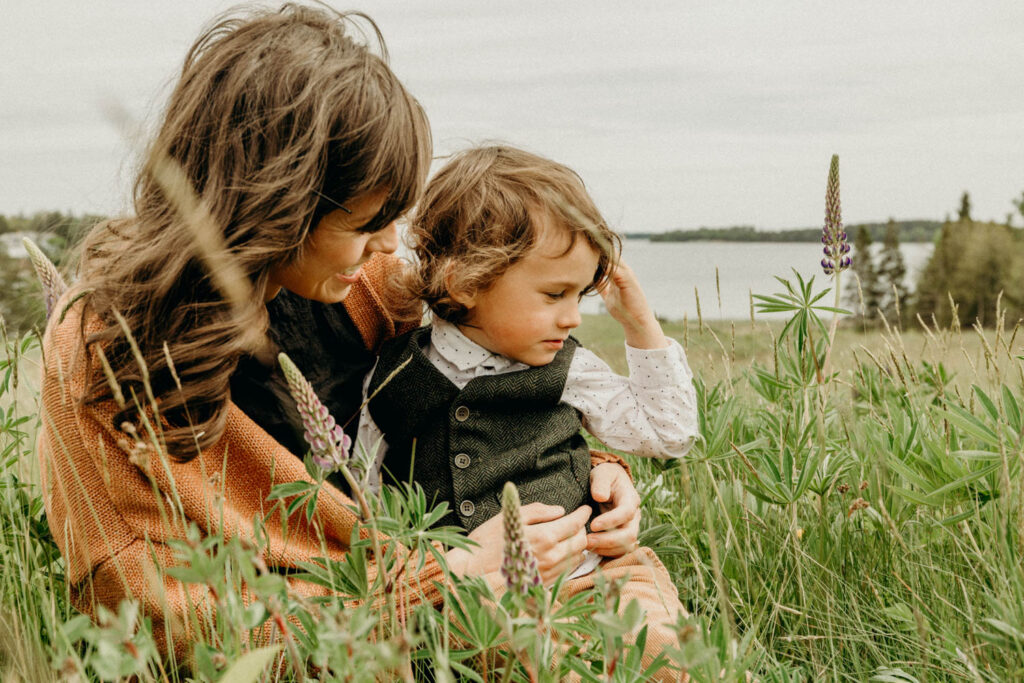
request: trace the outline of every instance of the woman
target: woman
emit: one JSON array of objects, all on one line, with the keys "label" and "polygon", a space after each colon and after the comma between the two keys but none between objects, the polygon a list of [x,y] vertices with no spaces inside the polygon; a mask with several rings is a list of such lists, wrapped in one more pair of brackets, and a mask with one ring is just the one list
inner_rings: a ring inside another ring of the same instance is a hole
[{"label": "woman", "polygon": [[[274,343],[295,356],[338,418],[355,413],[362,375],[378,344],[404,327],[391,318],[386,285],[396,270],[397,218],[416,201],[430,162],[430,132],[423,112],[380,58],[351,37],[352,20],[323,9],[287,5],[280,10],[224,19],[205,32],[192,47],[134,188],[134,215],[98,225],[83,242],[79,282],[63,300],[46,333],[42,428],[39,443],[49,524],[67,563],[74,605],[88,614],[128,596],[140,600],[162,647],[182,654],[200,626],[190,615],[210,599],[202,586],[185,586],[156,569],[174,563],[169,543],[183,537],[190,522],[206,534],[254,538],[253,520],[264,518],[272,485],[307,478],[288,420],[279,417],[290,403],[270,367]],[[319,498],[319,530],[294,515],[286,534],[277,518],[266,519],[265,563],[284,572],[326,551],[336,558],[346,553],[355,518],[336,495]],[[590,547],[606,555],[623,554],[636,543],[639,498],[615,456],[594,454],[593,496],[613,509],[594,522]],[[574,562],[588,544],[585,508],[563,516],[560,508],[539,505],[523,508],[529,537],[547,581]],[[494,518],[472,536],[482,544],[475,552],[451,551],[448,560],[456,572],[483,575],[496,573],[500,562],[500,520]],[[431,557],[410,562],[398,586],[432,586],[409,600],[441,601],[434,583],[443,573]],[[337,367],[310,366],[308,362],[329,355],[344,361]],[[293,591],[323,595],[323,587],[293,581]],[[147,420],[158,433],[163,460],[146,434]]]}]

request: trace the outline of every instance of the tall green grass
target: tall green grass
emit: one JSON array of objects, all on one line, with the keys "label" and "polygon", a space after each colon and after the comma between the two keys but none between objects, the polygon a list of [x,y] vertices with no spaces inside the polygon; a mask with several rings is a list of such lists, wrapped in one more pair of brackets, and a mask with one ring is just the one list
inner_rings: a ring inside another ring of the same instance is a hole
[{"label": "tall green grass", "polygon": [[[820,376],[828,339],[813,310],[804,313],[804,326],[762,321],[667,323],[666,332],[685,343],[697,383],[703,439],[684,462],[630,461],[643,501],[642,543],[655,549],[668,567],[692,618],[680,624],[681,650],[670,654],[697,680],[1002,681],[1024,677],[1024,478],[1020,475],[1024,452],[1024,338],[1015,322],[988,329],[937,329],[915,321],[898,328],[869,331],[840,327],[830,362],[833,375]],[[405,628],[382,632],[376,612],[336,602],[311,611],[290,600],[277,578],[252,568],[251,548],[214,538],[181,550],[194,564],[180,576],[199,582],[217,581],[236,624],[218,624],[217,638],[194,648],[193,676],[200,680],[351,676],[350,680],[425,677],[436,670],[440,679],[528,680],[544,674],[530,654],[480,657],[514,636],[524,652],[543,642],[528,604],[501,603],[508,620],[496,617],[480,582],[461,582],[444,612],[417,609]],[[6,339],[0,373],[0,679],[9,680],[185,680],[186,675],[158,662],[151,642],[131,604],[94,626],[70,608],[60,559],[45,522],[32,451],[37,424],[37,341]],[[635,649],[621,643],[624,620],[583,602],[562,607],[608,629],[572,626],[571,614],[559,614],[566,641],[566,669],[596,680],[630,680],[624,669],[609,674],[610,661],[628,661]],[[418,496],[397,492],[377,504],[386,532],[412,544],[418,543],[429,514]],[[303,624],[287,647],[250,648],[243,629],[272,619],[285,608]],[[589,316],[578,332],[583,341],[622,369],[621,334],[607,318]],[[320,579],[353,594],[366,593],[360,581],[366,548],[339,565],[322,569]],[[264,580],[261,607],[245,607],[237,597],[238,584]],[[587,653],[582,637],[595,642]]]}]

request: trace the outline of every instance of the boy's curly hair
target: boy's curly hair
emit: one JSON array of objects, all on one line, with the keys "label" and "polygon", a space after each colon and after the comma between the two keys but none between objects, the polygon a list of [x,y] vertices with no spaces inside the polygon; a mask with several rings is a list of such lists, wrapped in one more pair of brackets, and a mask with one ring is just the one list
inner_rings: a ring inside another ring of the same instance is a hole
[{"label": "boy's curly hair", "polygon": [[552,224],[569,232],[568,252],[579,238],[585,239],[599,253],[599,263],[590,290],[601,285],[621,252],[621,240],[598,212],[580,177],[570,168],[540,156],[508,146],[482,146],[463,151],[457,154],[431,179],[409,225],[408,241],[418,260],[400,284],[404,295],[426,303],[434,314],[456,325],[464,320],[469,311],[451,296],[452,291],[475,293],[487,290],[505,271],[523,258],[539,239],[542,221],[537,216],[545,214]]}]

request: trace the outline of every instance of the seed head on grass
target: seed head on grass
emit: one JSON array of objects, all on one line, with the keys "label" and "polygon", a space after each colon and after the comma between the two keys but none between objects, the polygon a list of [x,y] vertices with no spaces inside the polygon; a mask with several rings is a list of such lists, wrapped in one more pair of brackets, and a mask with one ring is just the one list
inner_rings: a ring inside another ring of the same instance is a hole
[{"label": "seed head on grass", "polygon": [[526,595],[531,587],[541,585],[541,579],[536,559],[529,547],[526,537],[520,510],[520,501],[516,486],[511,482],[506,482],[502,495],[502,513],[504,525],[504,558],[501,570],[510,591]]},{"label": "seed head on grass", "polygon": [[23,238],[22,242],[30,257],[32,264],[41,283],[45,302],[47,320],[49,318],[56,303],[67,289],[67,285],[64,279],[56,267],[50,260],[39,248],[36,244],[27,238]]},{"label": "seed head on grass", "polygon": [[826,275],[830,275],[848,268],[852,265],[852,258],[849,254],[850,250],[847,234],[843,228],[841,214],[839,172],[839,160],[838,155],[832,155],[827,185],[825,221],[821,240],[824,246],[823,251],[825,256],[820,263]]},{"label": "seed head on grass", "polygon": [[336,422],[316,394],[312,386],[286,354],[281,353],[278,358],[288,384],[290,392],[297,405],[304,426],[304,437],[310,447],[313,461],[326,472],[335,471],[348,460],[351,439]]}]

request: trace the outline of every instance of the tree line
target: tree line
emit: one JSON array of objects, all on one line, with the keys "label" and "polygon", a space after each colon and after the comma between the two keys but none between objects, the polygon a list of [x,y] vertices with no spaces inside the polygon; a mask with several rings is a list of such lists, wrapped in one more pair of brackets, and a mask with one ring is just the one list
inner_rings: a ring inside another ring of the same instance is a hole
[{"label": "tree line", "polygon": [[[653,242],[720,241],[745,242],[818,242],[821,237],[821,227],[791,229],[776,231],[759,230],[752,226],[745,225],[719,228],[702,227],[688,230],[675,230],[663,233],[629,233],[626,238],[646,238]],[[940,221],[915,219],[913,220],[894,221],[900,242],[933,242],[942,225]],[[889,227],[889,223],[864,223],[848,226],[847,232],[855,234],[862,229],[867,230],[874,242],[883,240]]]},{"label": "tree line", "polygon": [[[976,321],[989,326],[997,323],[997,303],[1010,326],[1024,316],[1024,230],[1013,227],[1015,214],[1008,215],[1004,224],[973,220],[969,193],[963,192],[956,215],[941,222],[918,220],[867,223],[848,227],[846,231],[854,237],[854,273],[844,293],[846,304],[862,325],[911,321],[918,315],[928,323],[971,325]],[[28,215],[0,216],[0,237],[24,232],[30,236],[56,264],[65,266],[72,247],[87,230],[105,217],[48,211]],[[6,248],[0,248],[0,313],[9,332],[22,332],[42,325],[44,313],[38,285],[28,259],[11,255]],[[821,240],[821,228],[780,231],[760,231],[751,226],[735,226],[727,228],[702,228],[691,231],[675,231],[661,235],[644,235],[654,241],[710,240],[796,242]],[[934,241],[935,247],[911,294],[900,246],[902,242]],[[1011,203],[1024,218],[1024,192]],[[18,242],[16,238],[4,241],[9,246]],[[881,241],[881,249],[871,246]]]},{"label": "tree line", "polygon": [[[853,269],[857,276],[845,292],[846,302],[863,325],[880,324],[883,318],[890,323],[903,322],[918,316],[928,324],[969,326],[977,322],[985,326],[997,325],[1000,314],[1011,327],[1024,316],[1024,230],[1013,227],[1014,214],[1008,215],[1005,224],[973,220],[969,193],[963,192],[955,220],[949,217],[940,225],[931,257],[919,277],[912,297],[905,283],[906,268],[899,250],[899,232],[890,220],[877,259],[871,247],[873,235],[863,229],[856,232]],[[1012,203],[1024,217],[1024,192],[1020,198]]]}]

